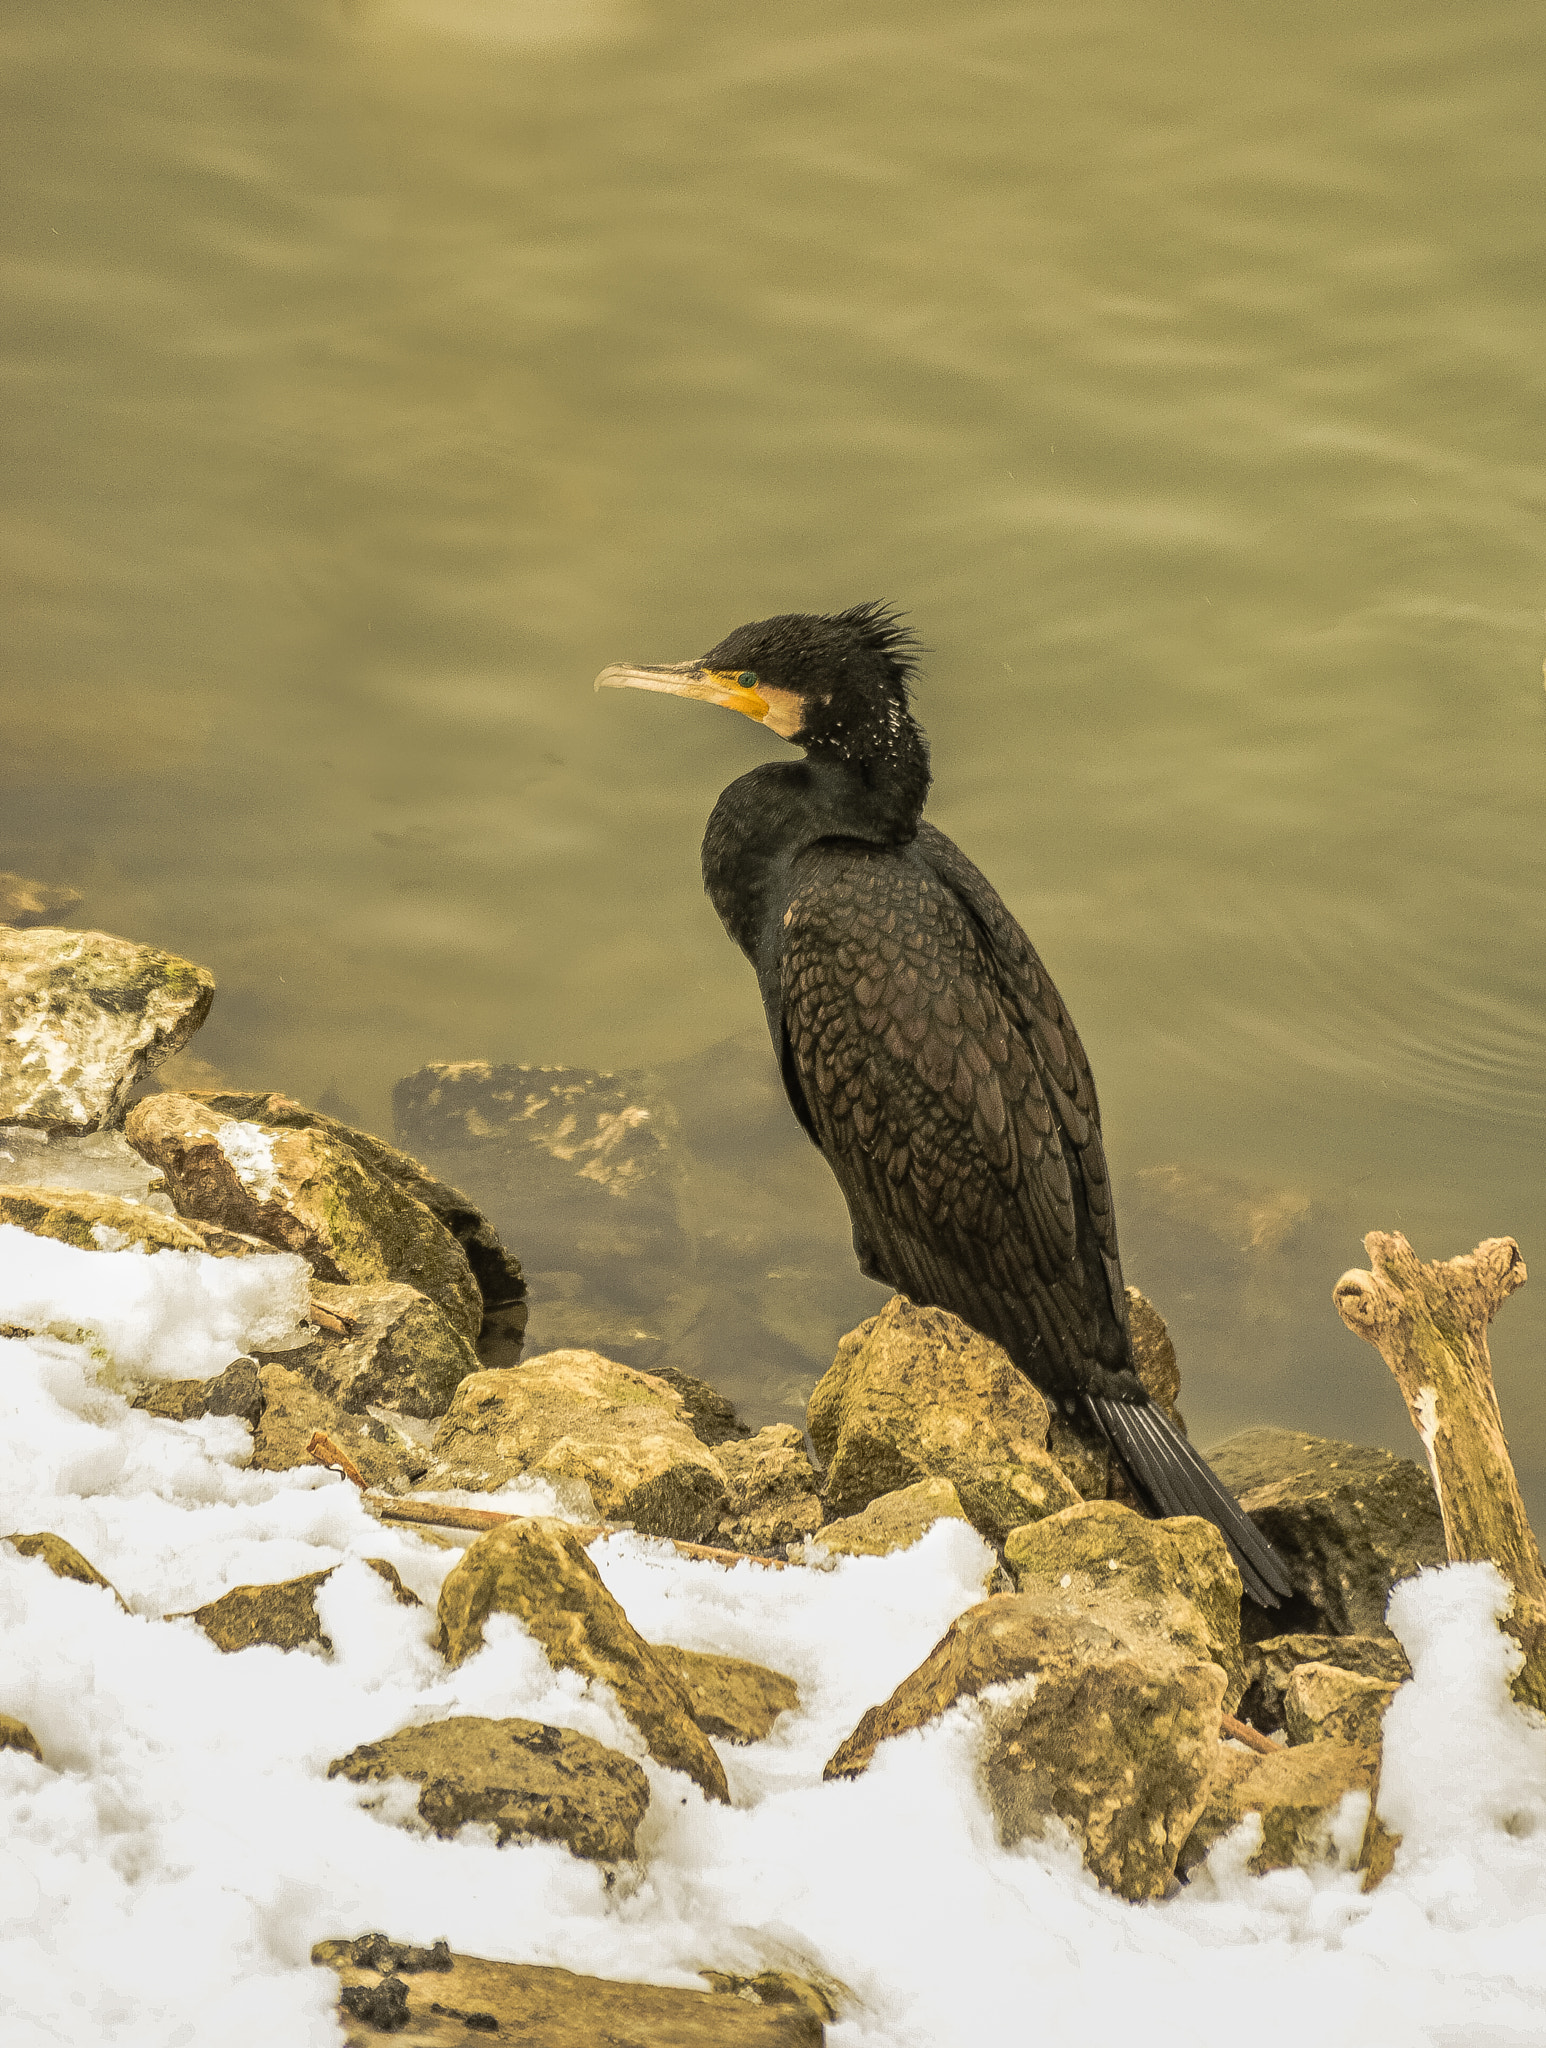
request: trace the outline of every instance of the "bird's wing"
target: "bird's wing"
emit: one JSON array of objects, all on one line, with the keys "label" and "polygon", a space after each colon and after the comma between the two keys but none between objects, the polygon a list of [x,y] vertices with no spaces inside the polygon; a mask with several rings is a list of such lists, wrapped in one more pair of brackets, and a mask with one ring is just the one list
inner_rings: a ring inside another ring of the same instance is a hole
[{"label": "bird's wing", "polygon": [[1127,1317],[1108,1168],[1102,1140],[1099,1109],[1091,1066],[1065,1004],[1029,938],[987,879],[946,835],[925,821],[915,843],[916,855],[967,909],[984,938],[995,967],[1000,998],[1034,1046],[1042,1080],[1063,1135],[1076,1153],[1088,1215],[1105,1264],[1116,1318],[1125,1327]]},{"label": "bird's wing", "polygon": [[938,876],[903,854],[826,841],[799,856],[784,923],[780,973],[786,1074],[793,1070],[821,1145],[878,1268],[913,1299],[948,1307],[999,1340],[1025,1365],[1043,1361],[1048,1384],[1078,1382],[1078,1361],[1096,1356],[1098,1331],[1079,1262],[1076,1198],[1035,1044],[1002,998],[986,942],[973,917]]}]

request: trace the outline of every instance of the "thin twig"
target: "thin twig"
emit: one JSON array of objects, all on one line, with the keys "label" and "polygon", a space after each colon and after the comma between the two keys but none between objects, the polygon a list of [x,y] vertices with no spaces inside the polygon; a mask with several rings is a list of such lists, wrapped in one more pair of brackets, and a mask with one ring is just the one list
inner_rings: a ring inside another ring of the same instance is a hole
[{"label": "thin twig", "polygon": [[1276,1755],[1280,1753],[1280,1746],[1254,1728],[1233,1716],[1226,1714],[1221,1716],[1221,1737],[1235,1740],[1260,1754],[1267,1755]]}]

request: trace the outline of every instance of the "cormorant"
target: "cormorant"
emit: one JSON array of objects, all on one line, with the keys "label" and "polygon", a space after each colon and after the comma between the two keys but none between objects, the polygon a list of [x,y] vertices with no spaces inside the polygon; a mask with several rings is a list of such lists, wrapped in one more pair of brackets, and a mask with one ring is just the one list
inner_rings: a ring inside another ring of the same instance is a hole
[{"label": "cormorant", "polygon": [[761,764],[731,784],[715,804],[701,849],[705,887],[726,929],[754,966],[790,1105],[834,1173],[848,1204],[860,1268],[918,1304],[944,1307],[1002,1346],[1020,1370],[1078,1423],[1084,1410],[1116,1452],[1142,1498],[1159,1515],[1201,1514],[1221,1529],[1252,1599],[1268,1607],[1293,1590],[1275,1553],[1135,1374],[1111,1193],[1091,1068],[1066,1008],[1030,941],[981,872],[921,814],[931,779],[928,746],[908,701],[920,650],[893,610],[872,602],[829,616],[789,614],[739,627],[700,659],[667,666],[612,665],[596,683],[680,695],[740,711],[803,750],[804,761]]}]

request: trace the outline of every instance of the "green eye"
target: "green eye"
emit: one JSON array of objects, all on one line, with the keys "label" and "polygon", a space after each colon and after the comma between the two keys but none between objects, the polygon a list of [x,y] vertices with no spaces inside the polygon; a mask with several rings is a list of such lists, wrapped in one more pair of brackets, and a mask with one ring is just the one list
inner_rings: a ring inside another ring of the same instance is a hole
[{"label": "green eye", "polygon": [[754,672],[742,671],[737,676],[736,681],[738,686],[747,689],[752,689],[756,687],[758,679]]}]

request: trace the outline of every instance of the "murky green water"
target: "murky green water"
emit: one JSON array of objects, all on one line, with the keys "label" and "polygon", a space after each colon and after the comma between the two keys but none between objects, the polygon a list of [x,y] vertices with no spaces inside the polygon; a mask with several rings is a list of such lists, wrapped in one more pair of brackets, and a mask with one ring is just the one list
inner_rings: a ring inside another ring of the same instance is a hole
[{"label": "murky green water", "polygon": [[[759,1023],[754,983],[699,893],[696,841],[717,789],[777,743],[699,706],[590,694],[605,661],[695,654],[743,618],[882,595],[907,605],[933,653],[921,702],[938,770],[933,814],[997,880],[1057,974],[1096,1063],[1131,1269],[1172,1318],[1200,1437],[1261,1417],[1412,1447],[1384,1367],[1335,1322],[1328,1291],[1367,1227],[1402,1227],[1429,1257],[1512,1232],[1539,1272],[1494,1332],[1503,1408],[1539,1504],[1546,1492],[1546,1092],[1542,425],[1546,378],[1546,18],[1531,0],[1375,0],[1358,8],[1095,4],[726,8],[680,0],[360,0],[82,5],[11,18],[5,68],[5,526],[12,588],[0,864],[82,886],[89,923],[174,947],[214,967],[222,992],[197,1052],[231,1080],[341,1096],[386,1129],[390,1083],[428,1059],[468,1057],[665,1068]],[[821,1163],[722,1089],[705,1143],[775,1244],[786,1213],[809,1280],[785,1287],[786,1354],[816,1371],[839,1316],[868,1306]],[[755,1342],[721,1374],[757,1406]]]}]

